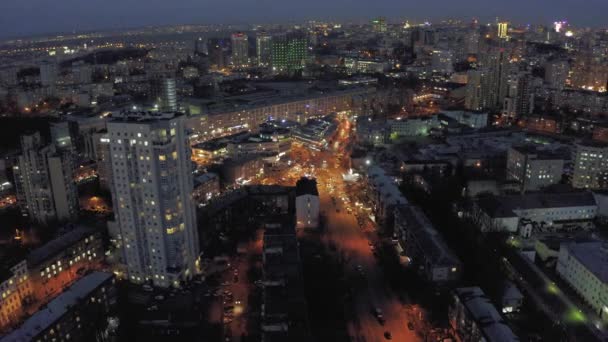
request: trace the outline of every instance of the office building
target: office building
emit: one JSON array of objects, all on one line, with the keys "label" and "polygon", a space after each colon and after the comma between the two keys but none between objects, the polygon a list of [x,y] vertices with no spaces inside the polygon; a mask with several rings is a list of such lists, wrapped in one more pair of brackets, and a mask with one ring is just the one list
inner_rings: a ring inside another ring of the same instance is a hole
[{"label": "office building", "polygon": [[531,146],[519,146],[510,148],[507,154],[507,179],[519,182],[521,187],[521,191],[535,191],[553,184],[559,183],[562,177],[564,166],[564,158],[548,151],[543,151]]},{"label": "office building", "polygon": [[73,165],[71,156],[67,153],[60,152],[53,144],[45,145],[42,141],[41,135],[38,132],[21,136],[21,145],[22,153],[17,159],[16,163],[13,167],[13,171],[18,201],[24,215],[29,216],[32,221],[42,224],[49,223],[53,221],[63,221],[75,219],[78,214],[78,199],[76,186],[73,179]]},{"label": "office building", "polygon": [[308,40],[306,35],[301,32],[292,32],[273,36],[271,56],[272,68],[274,73],[283,74],[291,74],[304,68],[308,57]]},{"label": "office building", "polygon": [[256,52],[257,62],[258,66],[264,67],[268,67],[271,63],[272,49],[272,36],[265,32],[259,32],[256,37]]},{"label": "office building", "polygon": [[497,34],[498,38],[503,39],[507,39],[509,38],[508,33],[508,23],[506,22],[500,22],[496,25],[498,26]]},{"label": "office building", "polygon": [[228,44],[227,40],[217,38],[213,38],[208,41],[207,47],[208,46],[209,61],[212,66],[216,69],[221,69],[227,66],[226,58],[226,52],[228,48],[227,46]]},{"label": "office building", "polygon": [[604,321],[608,321],[608,245],[606,242],[594,241],[593,242],[573,243],[567,243],[560,245],[557,265],[556,270],[559,276],[567,282],[575,291]]},{"label": "office building", "polygon": [[317,228],[319,224],[320,206],[319,196],[316,179],[304,177],[296,182],[296,228]]},{"label": "office building", "polygon": [[107,126],[110,145],[112,172],[112,193],[115,219],[120,231],[123,259],[126,265],[128,279],[135,283],[150,282],[158,287],[179,286],[181,280],[190,278],[195,271],[195,263],[198,257],[199,244],[194,206],[191,196],[193,189],[193,180],[191,166],[191,154],[182,114],[175,113],[124,112],[112,117]]},{"label": "office building", "polygon": [[232,65],[237,68],[243,67],[249,65],[249,57],[248,53],[249,49],[248,36],[241,32],[231,34],[232,60]]},{"label": "office building", "polygon": [[177,100],[176,83],[175,78],[171,77],[166,77],[162,76],[154,78],[151,82],[151,91],[152,99],[155,104],[155,108],[162,112],[167,111],[173,112],[178,110]]},{"label": "office building", "polygon": [[572,182],[572,186],[576,188],[599,189],[608,187],[608,144],[597,142],[581,142],[575,144],[574,148]]},{"label": "office building", "polygon": [[372,29],[374,32],[379,33],[386,33],[388,28],[387,26],[387,22],[385,17],[379,17],[377,18],[376,18],[371,21]]},{"label": "office building", "polygon": [[517,342],[519,339],[505,322],[498,311],[485,294],[479,287],[469,287],[465,288],[457,288],[454,293],[452,302],[448,309],[448,315],[450,327],[457,337],[458,341],[467,342],[481,341],[488,342]]},{"label": "office building", "polygon": [[71,286],[58,296],[27,319],[23,324],[7,335],[0,337],[0,342],[60,341],[94,341],[105,331],[108,316],[116,303],[116,291],[113,273],[94,272],[84,277]]}]

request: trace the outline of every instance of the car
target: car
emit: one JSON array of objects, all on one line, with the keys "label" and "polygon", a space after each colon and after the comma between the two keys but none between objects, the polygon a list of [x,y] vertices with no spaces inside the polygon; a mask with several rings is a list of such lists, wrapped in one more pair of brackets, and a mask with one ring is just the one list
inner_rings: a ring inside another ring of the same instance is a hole
[{"label": "car", "polygon": [[407,325],[408,329],[410,330],[414,330],[414,326],[412,322],[408,322]]},{"label": "car", "polygon": [[383,319],[383,313],[381,309],[379,308],[375,308],[374,310],[374,314],[376,317],[376,318],[380,320]]},{"label": "car", "polygon": [[384,334],[385,339],[390,340],[392,339],[392,334],[388,331],[387,330]]}]

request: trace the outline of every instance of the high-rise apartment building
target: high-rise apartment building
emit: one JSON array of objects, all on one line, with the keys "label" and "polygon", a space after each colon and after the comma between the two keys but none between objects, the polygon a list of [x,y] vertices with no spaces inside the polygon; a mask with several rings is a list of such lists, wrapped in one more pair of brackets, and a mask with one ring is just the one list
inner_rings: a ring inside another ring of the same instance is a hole
[{"label": "high-rise apartment building", "polygon": [[42,86],[53,86],[56,84],[58,75],[58,65],[53,62],[45,61],[39,66],[40,72],[40,82]]},{"label": "high-rise apartment building", "polygon": [[507,96],[508,88],[508,78],[510,69],[509,54],[504,48],[493,48],[485,54],[482,60],[482,67],[486,72],[482,74],[481,82],[483,98],[483,108],[488,109],[498,109],[502,108],[504,98]]},{"label": "high-rise apartment building", "polygon": [[272,49],[272,37],[270,34],[263,32],[259,32],[256,37],[256,54],[258,66],[262,66],[265,67],[270,66],[271,61]]},{"label": "high-rise apartment building", "polygon": [[240,67],[247,66],[249,63],[248,48],[249,50],[248,36],[241,32],[231,34],[232,58],[232,65],[235,67]]},{"label": "high-rise apartment building", "polygon": [[302,32],[292,32],[290,33],[273,36],[272,41],[272,46],[271,59],[273,72],[278,73],[286,73],[290,74],[298,70],[302,70],[305,65],[308,54],[308,39]]},{"label": "high-rise apartment building", "polygon": [[184,125],[184,116],[178,113],[143,113],[125,112],[114,117],[107,123],[112,173],[112,194],[116,223],[119,228],[122,252],[129,280],[136,283],[149,282],[160,287],[179,286],[181,280],[191,277],[195,271],[195,262],[198,256],[199,244],[194,205],[191,197],[193,189],[193,179],[191,167],[191,153]]},{"label": "high-rise apartment building", "polygon": [[78,199],[76,186],[73,179],[73,168],[72,158],[68,153],[59,151],[54,144],[45,145],[39,133],[21,135],[21,144],[22,154],[18,157],[13,170],[18,201],[24,215],[29,216],[34,222],[45,224],[55,221],[63,221],[75,219],[78,213]]},{"label": "high-rise apartment building", "polygon": [[576,188],[582,188],[595,189],[606,188],[608,185],[608,144],[596,142],[584,142],[575,144],[573,160],[574,161],[572,179],[572,186]]},{"label": "high-rise apartment building", "polygon": [[568,61],[564,60],[556,60],[554,61],[550,61],[545,64],[545,71],[544,80],[550,88],[558,89],[562,89],[565,85],[569,75],[570,67]]}]

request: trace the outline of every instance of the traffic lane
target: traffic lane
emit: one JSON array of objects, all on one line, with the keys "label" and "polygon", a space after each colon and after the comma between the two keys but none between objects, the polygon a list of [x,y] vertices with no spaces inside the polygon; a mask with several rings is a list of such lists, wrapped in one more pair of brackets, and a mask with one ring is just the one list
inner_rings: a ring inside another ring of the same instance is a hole
[{"label": "traffic lane", "polygon": [[[340,250],[344,251],[346,258],[349,262],[348,268],[355,268],[361,264],[365,273],[365,288],[358,290],[355,297],[358,320],[356,325],[367,340],[385,340],[384,335],[386,331],[390,332],[394,340],[401,341],[416,341],[420,340],[414,332],[407,329],[407,322],[405,318],[405,312],[398,298],[386,284],[383,274],[364,234],[360,232],[354,216],[343,212],[338,213],[334,211],[328,214],[329,239],[337,245]],[[382,326],[372,311],[377,307],[384,312],[385,322]]]}]

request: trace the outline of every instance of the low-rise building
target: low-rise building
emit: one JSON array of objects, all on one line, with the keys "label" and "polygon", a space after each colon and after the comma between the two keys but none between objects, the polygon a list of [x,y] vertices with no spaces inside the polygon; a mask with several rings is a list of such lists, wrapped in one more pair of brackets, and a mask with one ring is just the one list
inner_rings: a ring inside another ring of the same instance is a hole
[{"label": "low-rise building", "polygon": [[20,326],[10,333],[0,339],[3,342],[55,341],[94,341],[99,333],[104,330],[107,320],[107,316],[116,302],[116,297],[113,273],[94,272],[85,276],[70,287],[29,318]]},{"label": "low-rise building", "polygon": [[450,118],[455,120],[459,123],[468,127],[475,129],[481,129],[487,127],[488,123],[488,112],[481,112],[449,110],[444,110],[440,113]]},{"label": "low-rise building", "polygon": [[564,167],[564,158],[552,152],[540,150],[532,146],[518,146],[510,148],[507,154],[507,179],[518,181],[521,185],[521,191],[534,191],[553,184],[557,184],[561,180]]},{"label": "low-rise building", "polygon": [[252,179],[253,179],[264,173],[264,160],[261,156],[252,155],[234,159],[225,159],[220,168],[220,174],[223,186],[225,187],[236,187],[250,183]]},{"label": "low-rise building", "polygon": [[482,231],[497,231],[518,232],[525,236],[529,236],[532,230],[545,231],[593,228],[598,206],[591,192],[572,192],[570,193],[533,193],[521,195],[509,195],[485,198],[476,202],[474,215]]},{"label": "low-rise building", "polygon": [[482,290],[478,287],[468,287],[464,288],[459,288],[454,291],[453,301],[449,307],[448,312],[450,326],[460,342],[475,342],[479,341],[490,342],[517,342],[519,339],[504,321],[500,314]]},{"label": "low-rise building", "polygon": [[377,222],[384,228],[391,228],[393,223],[394,215],[394,209],[398,206],[402,206],[408,204],[407,199],[403,196],[396,183],[395,178],[390,176],[379,166],[373,165],[366,169],[367,186],[369,190],[369,194],[372,205],[374,215]]},{"label": "low-rise building", "polygon": [[560,247],[556,271],[578,294],[598,315],[606,321],[608,321],[608,243],[598,241],[577,243],[564,243]]},{"label": "low-rise building", "polygon": [[389,121],[390,131],[390,137],[403,137],[426,136],[430,133],[431,129],[440,127],[440,122],[437,115],[431,115],[433,116],[417,117],[412,117],[399,120],[393,120]]},{"label": "low-rise building", "polygon": [[408,205],[401,206],[395,210],[395,232],[399,241],[398,243],[403,252],[409,259],[409,263],[417,268],[424,278],[434,283],[440,283],[459,279],[462,272],[462,264],[445,243],[443,239],[435,229],[432,224],[420,208],[413,206]]}]

